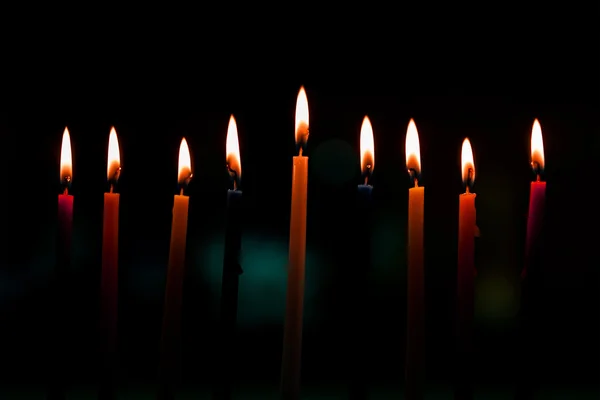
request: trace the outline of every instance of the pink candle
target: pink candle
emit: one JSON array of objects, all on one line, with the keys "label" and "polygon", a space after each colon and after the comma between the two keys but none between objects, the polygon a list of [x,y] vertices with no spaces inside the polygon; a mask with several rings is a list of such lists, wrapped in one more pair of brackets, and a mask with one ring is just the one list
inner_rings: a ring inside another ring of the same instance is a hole
[{"label": "pink candle", "polygon": [[58,261],[58,267],[61,272],[68,268],[70,261],[72,231],[73,211],[73,196],[69,194],[69,190],[72,179],[72,157],[69,131],[65,127],[62,140],[60,164],[60,177],[64,192],[58,195],[58,230],[59,232],[57,257]]},{"label": "pink candle", "polygon": [[531,137],[531,163],[533,170],[536,175],[536,181],[530,183],[530,198],[527,225],[527,230],[525,254],[525,264],[521,277],[525,277],[531,264],[539,241],[539,237],[542,229],[545,199],[546,182],[542,181],[540,176],[544,168],[544,151],[541,127],[539,122],[536,118],[533,125]]},{"label": "pink candle", "polygon": [[465,192],[459,196],[458,270],[457,275],[457,357],[455,398],[472,398],[471,374],[472,368],[472,341],[474,310],[474,292],[476,271],[474,254],[475,248],[475,238],[477,234],[475,200],[476,194],[471,191],[475,177],[475,167],[472,149],[469,140],[465,139],[463,143],[461,160],[463,180],[466,188]]}]

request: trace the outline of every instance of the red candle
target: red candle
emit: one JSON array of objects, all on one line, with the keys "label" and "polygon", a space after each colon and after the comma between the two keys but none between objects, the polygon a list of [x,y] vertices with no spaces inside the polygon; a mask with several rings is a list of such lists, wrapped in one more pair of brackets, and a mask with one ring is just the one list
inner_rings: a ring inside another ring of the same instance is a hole
[{"label": "red candle", "polygon": [[63,187],[63,191],[58,197],[58,216],[59,232],[58,267],[62,270],[66,269],[70,261],[71,242],[72,234],[73,208],[73,196],[69,194],[69,190],[72,180],[72,155],[69,131],[65,127],[62,140],[60,164],[60,179]]},{"label": "red candle", "polygon": [[525,254],[525,265],[522,274],[525,277],[530,266],[531,266],[542,228],[545,199],[546,182],[542,181],[540,176],[544,168],[544,151],[541,127],[539,122],[536,118],[533,125],[531,137],[531,163],[533,170],[536,175],[536,180],[530,183],[530,198],[527,225],[527,230]]},{"label": "red candle", "polygon": [[465,185],[465,192],[459,196],[458,266],[457,275],[457,345],[458,349],[457,388],[457,392],[461,393],[459,397],[467,396],[471,389],[470,384],[471,376],[472,328],[474,313],[474,280],[476,273],[474,256],[475,244],[474,240],[477,232],[475,202],[476,194],[471,191],[475,177],[475,165],[471,145],[467,137],[462,144],[461,164],[463,181]]},{"label": "red candle", "polygon": [[101,290],[101,317],[104,334],[103,338],[107,357],[113,355],[116,348],[118,285],[118,245],[119,223],[119,194],[114,191],[121,171],[119,147],[116,131],[114,127],[110,130],[108,150],[107,169],[107,177],[110,187],[109,192],[104,194],[103,238],[102,255]]}]

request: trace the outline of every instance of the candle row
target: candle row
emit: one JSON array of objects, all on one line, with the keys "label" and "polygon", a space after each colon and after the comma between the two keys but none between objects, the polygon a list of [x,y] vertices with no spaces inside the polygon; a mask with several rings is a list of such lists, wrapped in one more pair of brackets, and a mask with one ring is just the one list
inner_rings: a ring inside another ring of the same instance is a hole
[{"label": "candle row", "polygon": [[[297,99],[295,121],[295,135],[297,154],[293,158],[293,166],[288,273],[281,383],[281,390],[285,398],[296,398],[299,392],[305,267],[308,166],[308,157],[303,153],[309,136],[309,109],[305,90],[301,87]],[[407,386],[407,390],[413,394],[420,391],[418,383],[422,374],[424,303],[423,239],[425,189],[419,182],[421,168],[419,136],[415,122],[411,119],[408,125],[405,144],[406,166],[415,187],[409,188],[408,215],[408,261]],[[189,198],[183,192],[193,175],[189,150],[185,137],[180,144],[178,176],[179,193],[174,196],[173,216],[164,309],[164,319],[161,344],[161,364],[166,372],[179,337]],[[476,194],[472,192],[476,171],[472,146],[467,137],[462,143],[461,170],[465,192],[459,196],[458,269],[458,343],[461,353],[469,353],[473,307],[475,266],[474,259],[474,239],[477,235],[475,203]],[[107,352],[113,352],[115,348],[117,315],[119,195],[114,189],[120,174],[120,156],[117,135],[113,126],[109,136],[107,175],[110,189],[104,196],[101,296],[102,301],[101,316],[106,333],[105,342]],[[241,233],[233,214],[238,212],[242,193],[239,187],[242,172],[236,121],[231,115],[226,138],[226,163],[234,188],[228,191],[228,213],[222,290],[223,320],[233,315],[234,324],[237,298],[237,278],[241,271],[239,259]],[[527,232],[525,273],[540,233],[545,195],[545,183],[539,178],[545,163],[541,128],[537,118],[533,124],[531,139],[531,165],[538,178],[531,185]],[[61,151],[60,176],[64,190],[58,200],[61,231],[68,233],[62,238],[63,248],[69,245],[72,220],[73,196],[69,194],[72,177],[71,149],[69,133],[65,128]],[[365,115],[360,132],[360,163],[364,181],[357,187],[364,206],[369,207],[372,188],[369,181],[375,167],[375,155],[373,131],[369,118]]]}]

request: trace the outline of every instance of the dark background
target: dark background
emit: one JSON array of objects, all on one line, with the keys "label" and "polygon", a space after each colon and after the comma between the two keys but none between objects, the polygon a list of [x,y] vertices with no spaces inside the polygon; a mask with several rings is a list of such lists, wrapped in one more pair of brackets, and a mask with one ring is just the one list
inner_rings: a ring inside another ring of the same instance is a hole
[{"label": "dark background", "polygon": [[[541,307],[537,324],[538,370],[542,385],[552,388],[597,388],[599,370],[599,321],[596,176],[599,155],[598,36],[587,10],[503,8],[480,10],[454,5],[452,9],[406,9],[383,23],[383,10],[351,20],[322,10],[268,18],[269,10],[246,10],[262,15],[261,19],[233,17],[223,10],[169,19],[158,10],[109,11],[103,23],[99,15],[29,24],[7,38],[0,119],[4,170],[2,225],[5,229],[0,273],[1,347],[5,383],[39,385],[48,368],[43,356],[53,319],[47,306],[54,264],[60,142],[65,125],[71,132],[74,168],[73,311],[75,327],[64,359],[56,362],[74,386],[95,384],[99,363],[96,330],[101,251],[103,193],[106,189],[106,154],[110,126],[116,126],[121,148],[119,289],[121,380],[130,385],[153,382],[156,372],[173,197],[177,190],[177,155],[181,137],[186,136],[192,153],[194,178],[191,184],[184,309],[184,380],[192,387],[207,386],[213,378],[223,249],[226,192],[225,139],[229,114],[236,116],[241,149],[245,209],[242,265],[245,272],[240,278],[238,364],[240,381],[275,387],[279,378],[285,293],[295,101],[300,84],[306,87],[310,111],[308,240],[303,365],[303,381],[308,386],[339,385],[356,346],[368,346],[374,357],[370,376],[364,377],[377,388],[402,385],[406,318],[406,228],[408,177],[405,169],[404,142],[408,120],[414,117],[421,137],[422,184],[426,187],[425,222],[427,322],[427,379],[431,387],[449,387],[456,358],[453,352],[453,310],[455,292],[458,194],[462,192],[459,149],[465,136],[471,139],[476,165],[477,220],[482,235],[477,241],[475,384],[510,391],[521,359],[516,317],[520,304],[520,282],[530,181],[534,178],[529,165],[530,132],[534,117],[541,121],[546,157],[547,202]],[[365,114],[371,118],[375,139],[373,258],[368,281],[359,287],[348,287],[349,276],[365,266],[355,265],[357,246],[351,246],[358,216],[352,203],[359,176],[359,130]],[[369,341],[354,343],[349,333],[358,322],[346,305],[355,296],[364,297],[371,308]]]}]

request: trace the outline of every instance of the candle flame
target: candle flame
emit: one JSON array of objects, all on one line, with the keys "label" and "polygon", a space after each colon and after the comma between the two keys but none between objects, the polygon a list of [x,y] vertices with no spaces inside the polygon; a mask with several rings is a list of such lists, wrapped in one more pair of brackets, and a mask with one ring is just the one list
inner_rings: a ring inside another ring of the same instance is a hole
[{"label": "candle flame", "polygon": [[471,145],[469,139],[465,138],[462,145],[461,159],[462,177],[463,183],[467,184],[467,189],[474,184],[475,176],[475,167],[473,153]]},{"label": "candle flame", "polygon": [[309,116],[308,103],[306,93],[304,87],[301,87],[297,98],[295,120],[295,136],[296,144],[301,146],[301,149],[305,145],[308,139],[309,133]]},{"label": "candle flame", "polygon": [[532,129],[531,140],[531,163],[534,170],[543,170],[545,163],[544,150],[542,132],[540,124],[538,120],[539,119],[535,119]]},{"label": "candle flame", "polygon": [[192,176],[191,165],[191,158],[189,148],[187,142],[185,138],[183,138],[179,149],[178,182],[179,184],[183,184],[187,183]]},{"label": "candle flame", "polygon": [[237,180],[241,179],[241,160],[239,146],[238,134],[236,121],[233,115],[231,115],[229,122],[227,133],[226,142],[226,162],[231,173],[235,173]]},{"label": "candle flame", "polygon": [[60,178],[61,182],[71,183],[72,178],[72,155],[70,137],[68,129],[69,128],[65,128],[62,139],[61,149],[60,164]]},{"label": "candle flame", "polygon": [[119,177],[121,168],[120,159],[120,153],[118,140],[116,131],[114,127],[111,127],[109,138],[108,150],[107,167],[107,179],[110,181],[117,181]]},{"label": "candle flame", "polygon": [[360,138],[361,164],[361,170],[363,174],[368,173],[372,173],[374,169],[374,138],[372,126],[368,116],[365,116],[362,124]]},{"label": "candle flame", "polygon": [[408,124],[405,142],[406,165],[408,170],[411,175],[415,174],[414,178],[417,179],[417,175],[419,175],[421,171],[420,148],[420,144],[418,135],[418,131],[415,123],[413,119],[411,119]]}]

